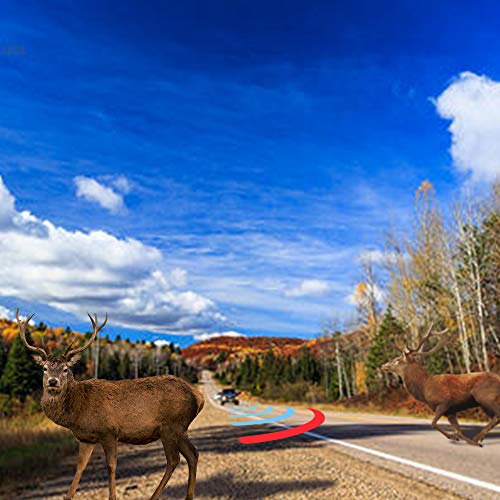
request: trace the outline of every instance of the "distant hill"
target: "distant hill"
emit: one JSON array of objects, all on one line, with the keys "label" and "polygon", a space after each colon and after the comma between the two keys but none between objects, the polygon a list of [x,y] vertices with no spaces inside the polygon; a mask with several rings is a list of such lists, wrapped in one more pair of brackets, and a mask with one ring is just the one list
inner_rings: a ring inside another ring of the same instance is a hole
[{"label": "distant hill", "polygon": [[270,337],[259,336],[257,337],[236,337],[220,336],[201,341],[190,346],[182,350],[182,356],[188,362],[196,366],[210,369],[214,369],[219,361],[229,361],[233,358],[239,361],[248,355],[252,356],[264,353],[271,349],[277,354],[292,355],[301,347],[306,344],[305,340],[298,338]]}]

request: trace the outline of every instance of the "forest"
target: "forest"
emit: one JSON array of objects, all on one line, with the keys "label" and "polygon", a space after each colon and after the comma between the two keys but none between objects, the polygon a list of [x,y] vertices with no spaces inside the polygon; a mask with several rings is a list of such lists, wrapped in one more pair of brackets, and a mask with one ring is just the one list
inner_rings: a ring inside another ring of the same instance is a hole
[{"label": "forest", "polygon": [[[79,380],[95,377],[115,380],[169,374],[183,377],[192,382],[197,381],[197,371],[194,367],[187,365],[181,354],[180,349],[171,343],[157,344],[143,341],[133,342],[128,339],[122,339],[119,335],[113,341],[107,336],[103,336],[82,354],[82,359],[73,369],[74,377]],[[18,328],[16,322],[3,319],[0,323],[0,416],[9,416],[25,412],[32,413],[37,411],[42,389],[42,370],[35,363],[30,352],[26,349],[18,334]],[[90,337],[90,332],[83,334],[73,331],[69,328],[48,328],[43,322],[31,327],[30,336],[35,345],[46,345],[54,355],[61,353],[74,337],[81,342]]]},{"label": "forest", "polygon": [[353,295],[357,311],[357,328],[344,332],[336,320],[325,325],[323,335],[300,346],[291,354],[272,348],[264,352],[219,352],[215,360],[216,372],[221,381],[231,383],[257,396],[284,400],[331,401],[362,396],[381,401],[398,386],[394,376],[380,373],[379,366],[399,354],[393,343],[415,345],[425,329],[432,327],[435,331],[447,330],[450,341],[447,346],[426,360],[427,369],[432,373],[466,373],[485,370],[500,371],[500,182],[494,184],[489,194],[478,202],[463,194],[446,213],[441,209],[434,187],[429,181],[424,181],[416,191],[413,215],[410,230],[396,228],[384,237],[383,250],[367,252],[359,259],[360,277]]}]

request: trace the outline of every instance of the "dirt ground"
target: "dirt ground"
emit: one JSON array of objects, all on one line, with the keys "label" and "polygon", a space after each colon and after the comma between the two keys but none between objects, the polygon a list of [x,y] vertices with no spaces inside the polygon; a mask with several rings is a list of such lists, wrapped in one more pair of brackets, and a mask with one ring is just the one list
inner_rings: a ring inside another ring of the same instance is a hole
[{"label": "dirt ground", "polygon": [[[304,437],[257,445],[243,445],[238,442],[237,437],[249,433],[248,429],[231,427],[227,413],[215,408],[208,401],[203,411],[193,424],[190,435],[200,454],[196,495],[198,499],[324,499],[343,498],[372,499],[438,499],[457,498],[445,492],[355,459],[340,452],[333,446]],[[144,446],[119,445],[117,487],[118,498],[137,499],[147,499],[153,492],[162,476],[166,464],[160,442]],[[63,462],[58,476],[47,477],[43,484],[36,484],[29,490],[18,489],[4,498],[29,499],[61,499],[71,483],[76,456]],[[106,499],[108,495],[106,469],[102,450],[97,448],[84,474],[75,499]],[[184,499],[188,472],[186,462],[182,459],[163,495],[164,498]]]}]

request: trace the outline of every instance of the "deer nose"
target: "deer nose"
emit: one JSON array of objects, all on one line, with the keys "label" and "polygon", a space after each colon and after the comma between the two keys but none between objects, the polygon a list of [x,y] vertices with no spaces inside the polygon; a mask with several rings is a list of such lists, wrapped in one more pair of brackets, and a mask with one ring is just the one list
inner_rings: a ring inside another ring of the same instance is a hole
[{"label": "deer nose", "polygon": [[49,378],[48,381],[48,385],[51,387],[56,387],[58,384],[58,380],[55,378]]}]

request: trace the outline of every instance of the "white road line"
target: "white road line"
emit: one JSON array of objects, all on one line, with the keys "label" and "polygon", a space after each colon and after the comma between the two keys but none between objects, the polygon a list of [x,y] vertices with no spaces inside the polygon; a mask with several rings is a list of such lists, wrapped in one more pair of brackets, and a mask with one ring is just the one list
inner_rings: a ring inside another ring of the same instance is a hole
[{"label": "white road line", "polygon": [[[341,440],[327,437],[313,432],[306,432],[304,434],[314,438],[332,443],[337,445],[346,447],[390,461],[398,463],[448,478],[499,493],[500,493],[500,486],[498,485],[445,470],[383,452]],[[229,412],[231,410],[215,405],[211,397],[208,397],[215,407]],[[274,423],[274,425],[289,429],[293,427],[280,423]],[[246,415],[246,417],[258,420],[262,420],[258,416]]]}]

